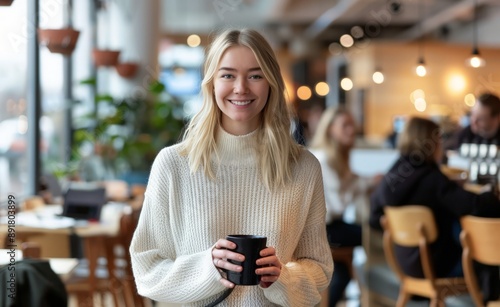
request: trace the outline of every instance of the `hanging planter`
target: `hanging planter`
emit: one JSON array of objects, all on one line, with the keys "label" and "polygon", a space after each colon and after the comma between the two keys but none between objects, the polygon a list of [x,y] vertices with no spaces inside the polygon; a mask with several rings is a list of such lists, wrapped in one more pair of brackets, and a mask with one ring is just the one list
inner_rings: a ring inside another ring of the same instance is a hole
[{"label": "hanging planter", "polygon": [[118,63],[115,67],[119,75],[124,78],[132,78],[136,73],[138,68],[138,64],[133,62],[125,62],[121,63]]},{"label": "hanging planter", "polygon": [[10,6],[12,4],[13,0],[0,0],[0,6]]},{"label": "hanging planter", "polygon": [[99,67],[102,66],[115,66],[118,64],[118,60],[120,52],[115,50],[94,49],[93,52],[93,57],[95,66]]},{"label": "hanging planter", "polygon": [[80,32],[71,28],[64,28],[62,29],[38,29],[39,40],[40,44],[44,45],[48,48],[50,52],[54,53],[58,53],[66,55],[70,55],[73,51],[77,43]]}]

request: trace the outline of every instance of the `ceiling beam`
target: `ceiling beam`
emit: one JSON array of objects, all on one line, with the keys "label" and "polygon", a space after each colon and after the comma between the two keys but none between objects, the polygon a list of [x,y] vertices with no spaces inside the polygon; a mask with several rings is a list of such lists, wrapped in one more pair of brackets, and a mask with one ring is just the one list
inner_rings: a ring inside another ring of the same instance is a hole
[{"label": "ceiling beam", "polygon": [[[451,5],[444,9],[414,25],[414,26],[407,30],[402,33],[397,37],[395,39],[399,41],[410,41],[415,40],[429,33],[469,12],[474,9],[474,0],[463,0],[455,4]],[[497,0],[477,0],[478,6],[484,4],[491,3]]]},{"label": "ceiling beam", "polygon": [[311,40],[315,39],[329,27],[333,23],[340,17],[344,15],[349,11],[362,2],[361,0],[340,0],[337,4],[328,10],[319,17],[306,29],[304,33],[307,38]]}]

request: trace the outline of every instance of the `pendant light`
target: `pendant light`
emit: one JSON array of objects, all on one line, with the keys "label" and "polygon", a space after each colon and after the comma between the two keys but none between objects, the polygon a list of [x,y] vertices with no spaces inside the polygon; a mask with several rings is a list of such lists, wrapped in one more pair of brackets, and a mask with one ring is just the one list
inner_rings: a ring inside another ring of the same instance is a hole
[{"label": "pendant light", "polygon": [[372,79],[374,83],[378,84],[382,84],[384,82],[385,78],[383,73],[380,68],[377,67],[375,70],[375,71],[372,76]]},{"label": "pendant light", "polygon": [[477,0],[474,1],[473,20],[473,46],[471,55],[466,61],[466,65],[475,68],[483,67],[485,64],[485,60],[481,57],[478,49],[477,38],[477,6]]},{"label": "pendant light", "polygon": [[419,56],[416,69],[416,74],[421,77],[424,77],[427,73],[423,52],[423,39],[424,41],[422,29],[423,15],[423,0],[420,0],[419,7],[419,22],[418,26],[420,34],[419,43]]}]

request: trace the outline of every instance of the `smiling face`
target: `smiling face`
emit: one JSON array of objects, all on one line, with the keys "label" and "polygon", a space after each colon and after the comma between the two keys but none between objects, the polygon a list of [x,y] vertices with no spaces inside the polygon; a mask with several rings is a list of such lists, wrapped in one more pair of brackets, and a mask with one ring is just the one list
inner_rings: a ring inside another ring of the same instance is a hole
[{"label": "smiling face", "polygon": [[250,133],[259,127],[261,118],[260,114],[267,102],[270,87],[268,81],[266,80],[254,54],[248,47],[242,46],[234,46],[227,49],[224,53],[219,63],[214,79],[214,93],[217,105],[222,113],[222,126],[224,130],[233,135],[242,135]]}]

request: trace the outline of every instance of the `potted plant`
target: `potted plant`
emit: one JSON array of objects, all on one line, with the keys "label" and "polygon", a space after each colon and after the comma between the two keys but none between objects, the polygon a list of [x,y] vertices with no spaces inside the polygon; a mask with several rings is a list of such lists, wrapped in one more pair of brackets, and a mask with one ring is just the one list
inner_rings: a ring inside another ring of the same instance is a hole
[{"label": "potted plant", "polygon": [[[149,97],[145,99],[132,97],[118,98],[106,94],[96,95],[95,100],[96,111],[74,120],[72,157],[68,167],[72,165],[71,169],[62,169],[58,171],[62,174],[74,174],[76,170],[82,174],[82,167],[88,157],[81,154],[81,148],[92,148],[94,158],[98,158],[100,164],[112,170],[116,178],[124,179],[130,184],[138,183],[145,184],[147,180],[151,165],[158,152],[164,147],[177,142],[184,126],[184,121],[181,104],[166,93],[164,85],[157,80],[149,84],[148,91]],[[80,82],[84,84],[95,86],[95,79],[90,79]]]},{"label": "potted plant", "polygon": [[120,51],[115,50],[101,49],[94,49],[93,52],[93,57],[95,66],[99,67],[102,66],[116,66],[118,62],[119,54],[120,56]]},{"label": "potted plant", "polygon": [[13,0],[0,0],[0,6],[10,6],[12,4]]},{"label": "potted plant", "polygon": [[48,48],[50,52],[55,53],[59,53],[64,55],[68,55],[72,53],[77,43],[80,32],[72,28],[63,28],[61,29],[38,29],[39,40],[40,44],[44,45]]},{"label": "potted plant", "polygon": [[121,62],[116,65],[115,68],[120,76],[124,78],[132,78],[136,73],[138,68],[138,64],[133,62]]}]

